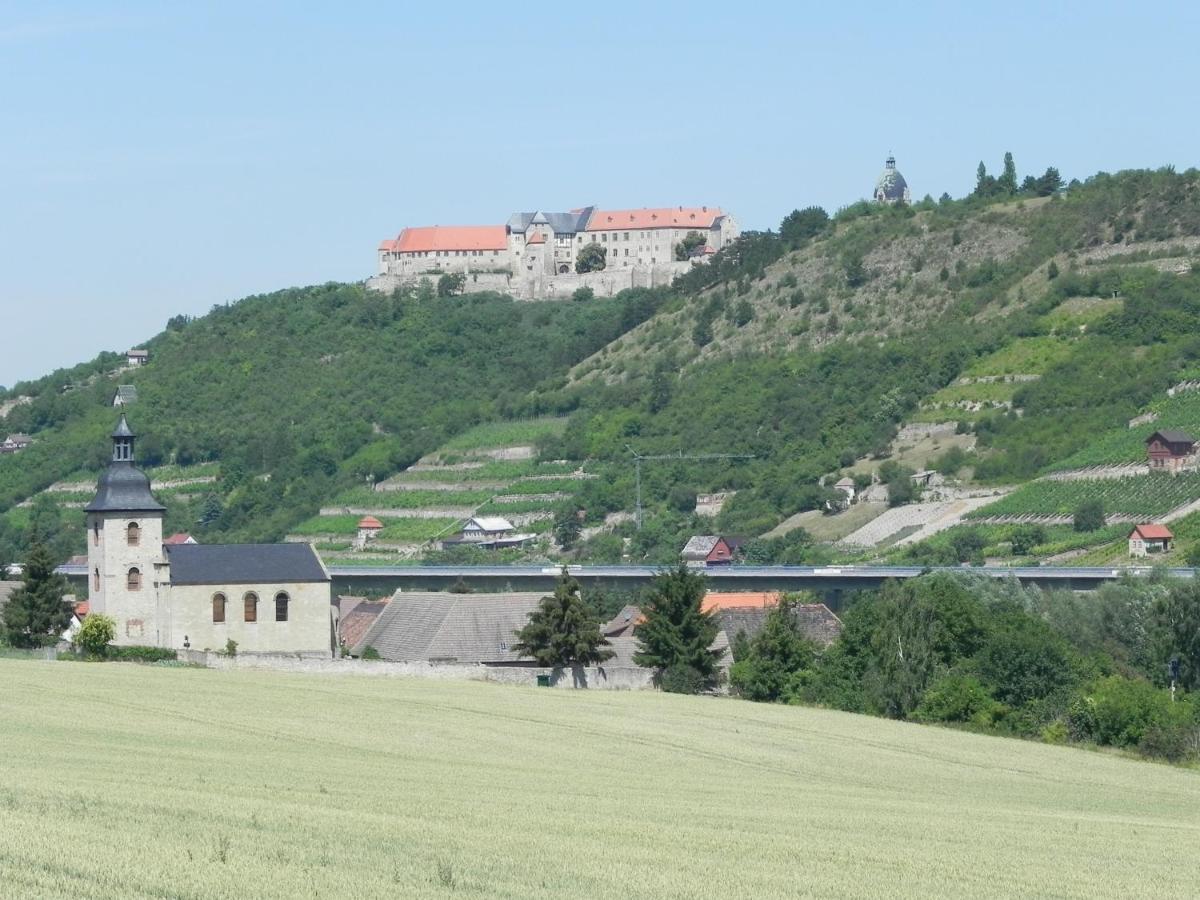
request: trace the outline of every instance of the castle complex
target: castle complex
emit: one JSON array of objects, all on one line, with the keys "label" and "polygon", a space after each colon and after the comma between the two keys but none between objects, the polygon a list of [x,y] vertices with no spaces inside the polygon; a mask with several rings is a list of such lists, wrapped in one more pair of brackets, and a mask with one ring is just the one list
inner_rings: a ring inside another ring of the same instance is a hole
[{"label": "castle complex", "polygon": [[[703,206],[610,210],[588,207],[560,213],[532,212],[513,214],[504,225],[408,227],[394,239],[382,241],[378,251],[378,274],[367,282],[372,287],[385,291],[452,272],[467,276],[467,290],[500,290],[525,299],[568,296],[580,287],[590,287],[596,294],[610,295],[628,287],[664,285],[738,238],[736,222],[719,208]],[[575,268],[581,253],[595,244],[603,258],[603,269],[580,273]]]}]

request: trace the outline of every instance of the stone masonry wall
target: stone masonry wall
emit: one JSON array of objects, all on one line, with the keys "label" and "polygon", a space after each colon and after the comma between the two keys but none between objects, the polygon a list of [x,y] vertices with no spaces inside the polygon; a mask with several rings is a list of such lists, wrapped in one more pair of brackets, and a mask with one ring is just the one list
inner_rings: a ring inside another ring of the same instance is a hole
[{"label": "stone masonry wall", "polygon": [[436,680],[477,681],[515,685],[537,686],[538,675],[550,676],[550,686],[558,688],[608,690],[653,690],[653,670],[635,667],[585,667],[558,669],[519,666],[504,667],[396,662],[322,658],[304,658],[293,655],[242,654],[232,657],[200,651],[180,651],[179,659],[219,670],[264,670],[310,674],[347,675],[365,677],[404,677]]}]

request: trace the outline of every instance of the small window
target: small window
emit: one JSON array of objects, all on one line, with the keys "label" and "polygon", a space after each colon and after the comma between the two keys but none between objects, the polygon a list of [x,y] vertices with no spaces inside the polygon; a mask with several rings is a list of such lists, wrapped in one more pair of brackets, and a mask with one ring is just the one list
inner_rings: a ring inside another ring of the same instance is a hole
[{"label": "small window", "polygon": [[94,522],[92,527],[93,535],[93,542],[94,546],[98,546],[100,541],[100,527],[99,522]]},{"label": "small window", "polygon": [[289,597],[286,592],[279,592],[275,598],[275,620],[278,622],[288,622],[288,611]]},{"label": "small window", "polygon": [[257,605],[258,599],[257,595],[251,592],[244,595],[244,621],[247,623],[256,623],[257,619]]},{"label": "small window", "polygon": [[133,567],[128,570],[127,577],[127,589],[130,591],[139,591],[141,588],[141,574],[139,568]]},{"label": "small window", "polygon": [[127,526],[127,542],[128,546],[138,546],[140,543],[140,525],[136,522],[130,522]]},{"label": "small window", "polygon": [[96,567],[93,573],[93,590],[99,591],[101,586],[99,569]]},{"label": "small window", "polygon": [[215,623],[224,623],[226,612],[226,596],[222,593],[215,593],[212,599],[212,621]]}]

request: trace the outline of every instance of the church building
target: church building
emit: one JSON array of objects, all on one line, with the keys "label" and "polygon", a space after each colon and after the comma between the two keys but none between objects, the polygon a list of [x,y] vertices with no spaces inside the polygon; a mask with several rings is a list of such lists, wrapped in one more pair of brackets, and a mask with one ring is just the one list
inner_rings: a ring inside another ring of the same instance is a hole
[{"label": "church building", "polygon": [[230,639],[236,641],[239,652],[270,652],[329,657],[334,645],[330,576],[314,550],[307,544],[208,545],[193,543],[163,544],[163,524],[166,508],[153,497],[148,476],[134,466],[134,435],[123,413],[112,437],[112,458],[98,482],[97,494],[87,506],[89,611],[108,615],[116,622],[115,644],[157,646],[177,649],[222,650]]}]

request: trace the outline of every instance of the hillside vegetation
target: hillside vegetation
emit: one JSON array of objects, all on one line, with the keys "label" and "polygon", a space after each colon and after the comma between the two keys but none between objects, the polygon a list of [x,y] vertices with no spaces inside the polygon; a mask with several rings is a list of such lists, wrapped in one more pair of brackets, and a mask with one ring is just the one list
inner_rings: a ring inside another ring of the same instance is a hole
[{"label": "hillside vegetation", "polygon": [[[494,447],[534,442],[537,462],[598,476],[547,492],[555,499],[513,500],[507,511],[535,513],[582,560],[668,562],[691,532],[765,535],[787,518],[838,500],[828,485],[847,472],[901,484],[903,475],[879,469],[897,453],[897,428],[911,422],[953,423],[966,438],[954,459],[924,459],[975,487],[1007,487],[1063,467],[1135,459],[1141,431],[1125,433],[1127,420],[1148,409],[1159,411],[1159,427],[1190,427],[1194,412],[1165,390],[1200,371],[1200,282],[1191,274],[1200,257],[1200,173],[1167,170],[1099,174],[1060,193],[996,191],[984,178],[972,197],[898,207],[855,204],[831,217],[811,208],[788,215],[778,232],[750,233],[664,290],[626,292],[614,299],[520,303],[493,294],[437,298],[428,286],[390,296],[333,284],[246,299],[193,321],[178,317],[148,345],[153,358],[142,371],[121,373],[113,354],[0,394],[0,404],[30,398],[9,411],[3,427],[34,434],[36,445],[0,462],[0,509],[28,501],[56,481],[93,478],[104,458],[114,385],[132,381],[143,398],[131,411],[148,465],[219,463],[218,479],[170,500],[171,524],[213,539],[274,539],[292,531],[345,541],[344,521],[335,534],[313,519],[323,509],[360,507],[364,491],[435,451],[442,461],[476,451],[462,435],[485,422]],[[391,538],[421,542],[455,526],[462,510],[497,511],[499,502],[455,478],[457,497],[391,498],[397,512],[444,501],[453,512],[437,524],[396,523]],[[65,533],[78,527],[78,511],[42,500],[0,519],[0,556],[18,553],[34,523],[59,521]],[[759,561],[817,561],[837,552],[797,529],[750,547]],[[633,511],[635,487],[632,453],[753,456],[739,461],[662,461],[643,465],[644,528],[610,521]],[[716,521],[694,515],[696,494],[721,491],[732,496]],[[552,433],[522,434],[525,424],[549,416],[562,423]],[[1121,509],[1152,514],[1177,497],[1178,488],[1142,511],[1121,500]],[[62,539],[62,553],[79,547],[78,533]],[[1044,497],[1029,508],[1060,508]]]},{"label": "hillside vegetation", "polygon": [[908,725],[836,712],[649,693],[601,693],[395,679],[330,677],[0,660],[0,715],[5,723],[5,765],[0,771],[0,873],[7,897],[158,897],[179,894],[179,884],[204,897],[399,896],[587,897],[804,896],[1185,896],[1193,889],[1193,867],[1179,856],[1200,839],[1200,782],[1192,772],[1089,752]]}]

